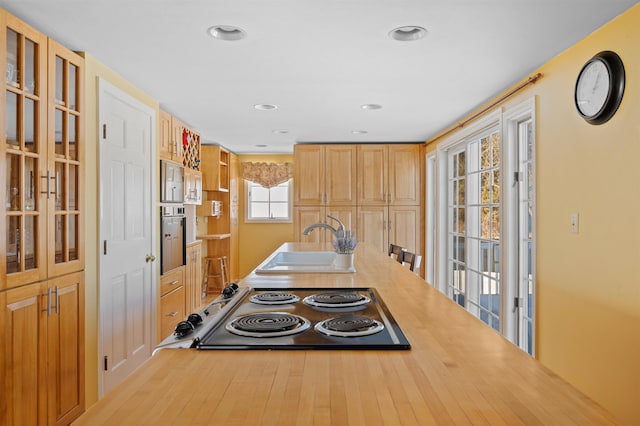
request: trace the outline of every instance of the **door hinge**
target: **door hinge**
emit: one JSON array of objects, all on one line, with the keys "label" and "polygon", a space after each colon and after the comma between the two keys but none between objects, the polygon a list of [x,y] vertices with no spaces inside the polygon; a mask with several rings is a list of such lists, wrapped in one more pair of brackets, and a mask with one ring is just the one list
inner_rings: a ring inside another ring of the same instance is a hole
[{"label": "door hinge", "polygon": [[104,371],[108,371],[108,356],[104,356]]},{"label": "door hinge", "polygon": [[103,243],[103,254],[106,255],[107,255],[107,240],[104,240]]},{"label": "door hinge", "polygon": [[522,172],[514,172],[514,182],[521,182],[523,177],[523,176]]},{"label": "door hinge", "polygon": [[103,139],[107,139],[106,138],[107,127],[106,124],[103,124],[103,130],[102,128],[103,132]]},{"label": "door hinge", "polygon": [[515,313],[517,309],[521,308],[520,298],[518,297],[514,297],[514,299],[513,312]]}]

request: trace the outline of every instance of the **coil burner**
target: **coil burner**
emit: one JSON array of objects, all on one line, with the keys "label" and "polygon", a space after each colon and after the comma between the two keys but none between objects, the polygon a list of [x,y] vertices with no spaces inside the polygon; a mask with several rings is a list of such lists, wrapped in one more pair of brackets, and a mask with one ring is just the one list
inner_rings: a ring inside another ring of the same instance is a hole
[{"label": "coil burner", "polygon": [[299,297],[293,294],[284,292],[268,292],[264,293],[261,293],[251,296],[249,300],[254,303],[264,305],[279,305],[296,303],[301,300]]},{"label": "coil burner", "polygon": [[291,335],[300,333],[310,328],[310,321],[305,318],[292,314],[280,312],[262,312],[242,316],[235,319],[225,325],[226,330],[237,335],[251,337],[275,337]]},{"label": "coil burner", "polygon": [[315,330],[326,335],[341,337],[353,337],[366,336],[378,333],[384,329],[384,325],[376,320],[364,316],[352,314],[337,316],[315,324]]},{"label": "coil burner", "polygon": [[337,292],[328,292],[315,294],[304,298],[303,303],[316,308],[332,312],[343,311],[351,311],[363,309],[372,301],[367,297],[357,292],[335,291]]}]

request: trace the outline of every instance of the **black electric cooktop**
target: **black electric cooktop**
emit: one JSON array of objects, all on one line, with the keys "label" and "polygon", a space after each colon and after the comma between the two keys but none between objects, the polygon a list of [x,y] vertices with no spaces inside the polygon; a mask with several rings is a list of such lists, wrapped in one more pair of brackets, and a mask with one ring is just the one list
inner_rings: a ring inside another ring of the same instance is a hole
[{"label": "black electric cooktop", "polygon": [[216,323],[195,345],[199,350],[232,349],[410,349],[410,345],[399,326],[374,288],[255,288],[248,291],[227,314]]}]

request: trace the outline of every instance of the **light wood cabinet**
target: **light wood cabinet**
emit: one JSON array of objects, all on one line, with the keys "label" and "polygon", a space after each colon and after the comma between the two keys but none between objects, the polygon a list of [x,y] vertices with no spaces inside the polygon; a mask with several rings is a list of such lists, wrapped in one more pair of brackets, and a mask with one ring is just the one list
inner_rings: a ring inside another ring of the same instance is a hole
[{"label": "light wood cabinet", "polygon": [[196,312],[202,303],[202,241],[196,241],[191,243],[187,244],[186,251],[185,281],[186,295],[186,306],[185,314]]},{"label": "light wood cabinet", "polygon": [[181,266],[170,271],[161,276],[160,281],[160,305],[159,314],[158,341],[162,340],[172,333],[177,323],[184,320],[186,311],[185,271],[185,267]]},{"label": "light wood cabinet", "polygon": [[184,172],[185,176],[184,187],[185,187],[184,194],[184,204],[202,205],[202,172],[185,167]]},{"label": "light wood cabinet", "polygon": [[294,145],[294,205],[299,206],[330,205],[335,206],[356,206],[356,145],[314,145]]},{"label": "light wood cabinet", "polygon": [[240,164],[237,155],[230,153],[230,181],[229,190],[230,207],[229,211],[230,219],[230,244],[229,269],[230,279],[233,281],[240,279],[239,264],[239,257],[240,253],[239,248],[239,187],[242,181],[240,174]]},{"label": "light wood cabinet", "polygon": [[420,147],[415,144],[401,144],[381,145],[376,144],[372,145],[359,145],[357,154],[358,164],[357,205],[419,205],[421,198]]},{"label": "light wood cabinet", "polygon": [[3,383],[2,413],[6,415],[6,424],[53,425],[68,425],[84,411],[84,273],[74,273],[43,282],[24,286],[0,293],[2,308],[1,318],[3,325],[0,335],[3,341],[2,357],[4,361],[0,366],[0,370],[7,368],[1,376],[6,378]]},{"label": "light wood cabinet", "polygon": [[211,145],[202,145],[201,162],[201,169],[203,173],[203,189],[206,191],[216,191],[229,192],[229,165],[230,155],[229,151],[222,147]]},{"label": "light wood cabinet", "polygon": [[84,193],[84,59],[0,9],[0,68],[6,71],[1,84],[0,101],[4,111],[0,115],[0,196],[1,202],[0,239],[0,339],[3,343],[0,355],[0,386],[3,390],[0,409],[8,424],[67,425],[84,411]]},{"label": "light wood cabinet", "polygon": [[172,115],[171,119],[170,152],[170,158],[166,158],[182,164],[183,162],[183,147],[182,140],[183,132],[186,126],[183,122]]},{"label": "light wood cabinet", "polygon": [[172,118],[170,114],[160,109],[159,118],[159,125],[158,140],[159,154],[161,159],[172,160],[175,152],[172,130]]},{"label": "light wood cabinet", "polygon": [[356,211],[356,207],[344,206],[303,206],[294,208],[294,223],[296,223],[294,230],[294,237],[295,241],[304,242],[331,242],[333,238],[331,231],[321,228],[314,229],[306,236],[302,235],[302,231],[308,226],[320,222],[325,222],[331,225],[332,227],[337,228],[338,224],[331,219],[327,218],[327,214],[337,218],[344,224],[345,229],[355,232],[357,228]]}]

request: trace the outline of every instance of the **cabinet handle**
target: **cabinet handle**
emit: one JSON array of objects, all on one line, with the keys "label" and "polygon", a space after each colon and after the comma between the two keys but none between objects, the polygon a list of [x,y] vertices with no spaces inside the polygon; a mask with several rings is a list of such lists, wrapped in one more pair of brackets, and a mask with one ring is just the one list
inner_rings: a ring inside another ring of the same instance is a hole
[{"label": "cabinet handle", "polygon": [[55,306],[55,310],[56,314],[59,314],[59,288],[57,285],[55,288],[55,301],[56,305]]},{"label": "cabinet handle", "polygon": [[179,280],[175,280],[173,281],[172,281],[167,285],[172,286],[178,284]]},{"label": "cabinet handle", "polygon": [[42,179],[46,179],[46,191],[41,191],[41,194],[47,194],[47,199],[50,199],[51,192],[50,187],[51,173],[52,172],[48,171],[47,172],[46,176],[41,176]]},{"label": "cabinet handle", "polygon": [[167,316],[172,317],[173,317],[177,316],[178,312],[176,311],[170,313],[168,313]]},{"label": "cabinet handle", "polygon": [[51,298],[52,290],[53,289],[49,288],[47,290],[47,308],[42,310],[47,312],[47,316],[51,316]]}]

